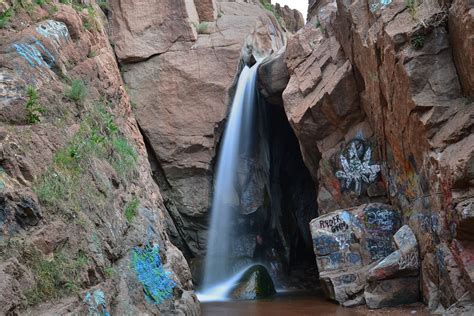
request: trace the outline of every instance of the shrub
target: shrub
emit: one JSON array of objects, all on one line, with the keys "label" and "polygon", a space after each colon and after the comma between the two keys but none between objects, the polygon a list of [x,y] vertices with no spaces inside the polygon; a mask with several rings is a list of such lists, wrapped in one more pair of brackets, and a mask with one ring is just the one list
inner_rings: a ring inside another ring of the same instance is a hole
[{"label": "shrub", "polygon": [[409,12],[413,19],[415,19],[417,11],[418,4],[419,6],[418,0],[405,0],[407,8],[408,8]]},{"label": "shrub", "polygon": [[4,12],[0,14],[0,28],[4,28],[7,26],[14,14],[14,12],[13,8],[10,8]]},{"label": "shrub", "polygon": [[78,212],[88,207],[93,210],[107,207],[108,203],[107,198],[110,189],[108,179],[100,174],[96,174],[96,162],[101,161],[110,165],[116,172],[120,181],[125,182],[135,175],[137,154],[132,145],[121,135],[112,115],[106,109],[102,103],[95,103],[83,119],[78,131],[67,145],[57,151],[54,156],[52,165],[34,186],[36,192],[41,201],[54,208],[64,210],[67,216],[71,212]]},{"label": "shrub", "polygon": [[425,41],[425,37],[424,36],[420,34],[421,35],[416,35],[413,39],[412,37],[411,43],[412,47],[416,50],[417,50],[421,49],[424,45]]},{"label": "shrub", "polygon": [[84,101],[87,96],[87,89],[85,85],[82,80],[77,79],[72,81],[71,89],[70,90],[66,92],[66,96],[72,100],[79,103],[85,102]]},{"label": "shrub", "polygon": [[34,124],[40,122],[40,117],[44,110],[39,103],[37,90],[33,87],[28,85],[27,90],[27,97],[28,97],[26,105],[26,119],[29,125],[30,124]]},{"label": "shrub", "polygon": [[33,305],[46,300],[57,299],[75,293],[79,290],[81,282],[81,272],[88,263],[90,259],[80,250],[73,259],[62,253],[56,253],[52,260],[36,260],[39,254],[35,253],[29,259],[28,264],[32,271],[35,279],[35,284],[33,288],[25,293],[28,305]]},{"label": "shrub", "polygon": [[137,213],[138,208],[139,204],[139,200],[137,198],[133,198],[132,200],[128,202],[125,206],[125,216],[128,222],[131,223],[136,215]]}]

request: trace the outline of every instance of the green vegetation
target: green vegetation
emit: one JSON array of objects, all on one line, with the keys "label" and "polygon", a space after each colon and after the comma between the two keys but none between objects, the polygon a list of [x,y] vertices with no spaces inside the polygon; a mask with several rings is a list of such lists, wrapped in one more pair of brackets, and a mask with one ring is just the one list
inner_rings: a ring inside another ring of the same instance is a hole
[{"label": "green vegetation", "polygon": [[138,208],[139,204],[139,200],[136,198],[134,198],[134,199],[128,202],[125,206],[125,216],[128,222],[131,223],[136,215],[137,213]]},{"label": "green vegetation", "polygon": [[39,103],[38,98],[38,94],[37,90],[33,87],[28,85],[27,90],[27,97],[28,97],[26,105],[26,119],[29,125],[30,124],[34,124],[40,122],[40,116],[44,111],[44,110]]},{"label": "green vegetation", "polygon": [[81,80],[75,79],[77,80],[73,80],[71,85],[71,89],[66,92],[66,96],[72,100],[79,103],[83,103],[87,95],[87,89],[83,81]]},{"label": "green vegetation", "polygon": [[405,0],[406,5],[409,11],[409,12],[413,19],[416,19],[417,8],[419,4],[418,1],[419,0]]},{"label": "green vegetation", "polygon": [[47,0],[35,0],[35,3],[40,6],[42,6],[46,4],[47,2]]},{"label": "green vegetation", "polygon": [[98,0],[96,1],[100,8],[105,12],[108,10],[109,10],[109,6],[107,0]]},{"label": "green vegetation", "polygon": [[9,9],[2,13],[0,13],[0,28],[5,28],[9,23],[11,19],[14,15],[14,10],[13,8],[9,8]]},{"label": "green vegetation", "polygon": [[59,0],[59,3],[68,5],[72,4],[72,1],[70,0]]},{"label": "green vegetation", "polygon": [[88,5],[87,8],[87,17],[83,17],[83,25],[86,30],[93,31],[98,31],[99,29],[99,25],[96,19],[96,13],[92,5]]},{"label": "green vegetation", "polygon": [[93,50],[91,50],[88,54],[88,58],[93,58],[97,56],[97,51]]},{"label": "green vegetation", "polygon": [[109,279],[114,277],[116,273],[115,269],[111,266],[106,268],[105,269],[105,274],[108,279],[109,277]]},{"label": "green vegetation", "polygon": [[424,45],[425,41],[425,39],[424,35],[420,34],[415,36],[414,36],[411,41],[411,44],[414,49],[417,50],[421,49]]},{"label": "green vegetation", "polygon": [[41,201],[57,210],[60,210],[74,219],[74,214],[85,209],[106,209],[111,204],[107,199],[113,189],[110,182],[108,173],[103,172],[99,166],[107,164],[113,168],[122,183],[129,181],[134,175],[136,170],[137,154],[132,145],[121,135],[112,115],[106,109],[103,103],[97,102],[88,111],[75,135],[67,145],[56,152],[52,165],[36,184],[34,188]]},{"label": "green vegetation", "polygon": [[35,278],[35,286],[30,290],[25,293],[28,305],[33,305],[46,300],[57,299],[70,294],[77,293],[80,288],[81,280],[81,271],[89,264],[89,258],[80,250],[73,259],[62,253],[56,253],[52,260],[37,259],[38,253],[30,256],[28,264],[32,271]]},{"label": "green vegetation", "polygon": [[207,22],[203,22],[198,24],[194,23],[194,25],[198,34],[202,34],[206,32],[208,28],[208,24]]},{"label": "green vegetation", "polygon": [[271,12],[275,17],[280,25],[281,26],[283,27],[282,19],[280,15],[276,12],[275,7],[270,3],[266,1],[268,0],[260,0],[260,2],[264,9],[265,9]]}]

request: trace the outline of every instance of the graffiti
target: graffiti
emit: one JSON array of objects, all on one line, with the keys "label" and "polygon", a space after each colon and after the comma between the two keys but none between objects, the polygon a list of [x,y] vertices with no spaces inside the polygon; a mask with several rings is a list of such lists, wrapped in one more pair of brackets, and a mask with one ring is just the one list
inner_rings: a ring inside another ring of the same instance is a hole
[{"label": "graffiti", "polygon": [[371,0],[369,4],[371,12],[374,12],[381,8],[385,7],[391,3],[393,1],[391,0]]},{"label": "graffiti", "polygon": [[159,255],[160,250],[158,245],[151,245],[149,244],[143,248],[136,247],[132,251],[131,259],[132,265],[136,273],[138,279],[142,285],[147,299],[155,304],[159,304],[172,297],[174,288],[176,284],[170,277],[171,273],[164,270],[161,262],[160,253]]},{"label": "graffiti", "polygon": [[87,304],[88,308],[88,315],[91,316],[110,316],[110,314],[107,309],[107,306],[104,292],[100,290],[95,290],[92,295],[88,292],[86,294],[84,299],[84,303]]},{"label": "graffiti", "polygon": [[339,215],[336,215],[331,218],[327,220],[320,220],[319,223],[320,228],[326,228],[330,229],[333,233],[347,230],[349,227],[345,221],[341,219]]},{"label": "graffiti", "polygon": [[322,235],[315,238],[314,239],[315,250],[316,254],[321,255],[325,255],[335,251],[339,251],[339,243],[331,236],[326,235]]},{"label": "graffiti", "polygon": [[372,260],[376,260],[384,258],[390,254],[395,250],[392,242],[389,237],[381,236],[377,237],[379,238],[375,238],[367,239],[367,247],[371,256]]},{"label": "graffiti", "polygon": [[417,269],[419,264],[418,257],[418,252],[414,251],[407,254],[402,254],[398,261],[399,268],[400,270],[411,269]]},{"label": "graffiti", "polygon": [[393,210],[380,208],[371,207],[364,210],[364,218],[367,228],[373,230],[379,230],[392,232],[399,228],[400,223],[400,219],[397,212]]},{"label": "graffiti", "polygon": [[362,261],[360,253],[352,252],[347,253],[341,252],[333,252],[328,255],[324,256],[317,256],[316,261],[317,261],[318,269],[322,272],[330,270],[336,270],[348,267],[357,266],[362,266]]},{"label": "graffiti", "polygon": [[361,265],[362,263],[362,259],[359,253],[353,252],[351,252],[346,255],[346,260],[352,264],[353,265]]},{"label": "graffiti", "polygon": [[342,154],[340,156],[340,162],[343,169],[336,172],[336,176],[341,182],[343,188],[349,190],[353,187],[354,192],[359,196],[361,192],[363,182],[370,184],[375,181],[381,169],[379,165],[371,165],[372,153],[370,146],[364,152],[365,146],[363,140],[356,139],[351,142],[346,151],[347,157]]},{"label": "graffiti", "polygon": [[67,28],[64,23],[52,20],[46,20],[37,26],[36,29],[37,33],[46,38],[52,39],[56,46],[60,46],[63,39],[66,43],[69,39],[69,33]]},{"label": "graffiti", "polygon": [[418,214],[418,221],[420,226],[424,232],[434,232],[432,233],[438,232],[439,224],[439,219],[437,215]]},{"label": "graffiti", "polygon": [[40,41],[35,39],[34,44],[27,44],[21,43],[12,45],[15,49],[17,53],[21,56],[33,67],[39,66],[42,67],[50,68],[55,64],[55,59],[53,55],[42,45]]}]

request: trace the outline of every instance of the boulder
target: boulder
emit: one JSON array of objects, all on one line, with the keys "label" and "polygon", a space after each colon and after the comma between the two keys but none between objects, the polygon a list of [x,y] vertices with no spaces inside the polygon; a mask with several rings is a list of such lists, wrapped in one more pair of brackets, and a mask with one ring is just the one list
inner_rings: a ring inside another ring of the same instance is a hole
[{"label": "boulder", "polygon": [[289,75],[287,67],[285,63],[286,53],[286,47],[273,54],[262,62],[258,70],[258,81],[260,92],[268,103],[283,106],[282,93],[285,89],[289,80]]},{"label": "boulder", "polygon": [[332,299],[342,303],[352,299],[363,291],[367,283],[367,272],[378,260],[384,258],[395,250],[393,236],[400,226],[401,220],[399,212],[389,205],[375,203],[360,206],[355,208],[339,210],[323,215],[311,221],[310,226],[313,239],[314,249],[322,286],[327,296]]},{"label": "boulder", "polygon": [[114,1],[109,4],[111,13],[111,33],[115,51],[120,61],[138,61],[146,59],[154,55],[160,54],[170,50],[173,46],[177,46],[188,43],[197,39],[197,33],[192,23],[199,24],[199,18],[193,1],[185,0],[168,1],[170,0],[136,1],[123,0],[125,1]]},{"label": "boulder", "polygon": [[272,279],[269,273],[265,267],[261,265],[254,265],[246,270],[241,277],[234,288],[231,290],[230,295],[231,298],[241,300],[252,300],[266,298],[273,296],[276,293]]}]

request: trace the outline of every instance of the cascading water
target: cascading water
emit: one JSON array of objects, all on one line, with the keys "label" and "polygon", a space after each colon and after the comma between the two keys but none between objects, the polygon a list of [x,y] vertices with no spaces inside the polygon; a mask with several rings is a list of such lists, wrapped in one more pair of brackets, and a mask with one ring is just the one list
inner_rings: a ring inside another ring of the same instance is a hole
[{"label": "cascading water", "polygon": [[255,106],[257,102],[256,83],[256,76],[259,62],[251,67],[245,66],[240,75],[227,125],[224,134],[222,146],[218,159],[214,193],[212,207],[207,252],[205,263],[204,276],[200,298],[202,300],[208,297],[223,299],[234,282],[236,277],[232,270],[232,240],[237,237],[234,228],[236,216],[236,208],[239,204],[239,172],[242,156],[251,151],[252,140],[255,136],[253,131],[255,112]]}]

